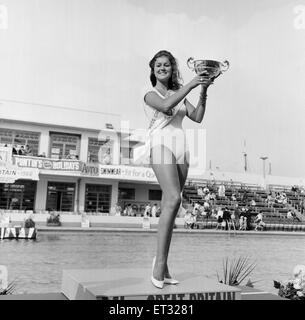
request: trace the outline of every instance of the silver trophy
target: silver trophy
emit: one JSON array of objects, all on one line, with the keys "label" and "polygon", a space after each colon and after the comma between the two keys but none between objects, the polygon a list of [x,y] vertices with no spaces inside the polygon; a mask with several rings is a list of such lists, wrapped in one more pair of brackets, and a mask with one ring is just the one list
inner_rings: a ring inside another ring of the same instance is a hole
[{"label": "silver trophy", "polygon": [[189,68],[193,71],[195,71],[197,75],[201,75],[203,76],[207,71],[210,79],[214,79],[220,75],[222,73],[228,70],[229,66],[229,62],[226,60],[222,62],[217,61],[213,60],[195,60],[193,59],[195,58],[191,57],[187,60],[187,64]]}]

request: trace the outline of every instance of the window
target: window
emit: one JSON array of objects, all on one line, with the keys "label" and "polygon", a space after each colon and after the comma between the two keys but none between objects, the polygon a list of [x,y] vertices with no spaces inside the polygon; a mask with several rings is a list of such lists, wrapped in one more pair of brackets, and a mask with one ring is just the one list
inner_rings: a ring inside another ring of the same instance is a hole
[{"label": "window", "polygon": [[15,146],[15,148],[18,152],[22,145],[24,148],[26,145],[30,145],[29,146],[32,151],[32,156],[37,156],[38,154],[40,137],[40,133],[27,131],[15,130],[0,128],[0,145],[4,145],[6,144],[9,146]]},{"label": "window", "polygon": [[162,195],[162,191],[160,190],[149,190],[149,200],[160,201],[161,201]]},{"label": "window", "polygon": [[47,197],[47,202],[46,209],[50,211],[54,210],[55,211],[66,211],[73,212],[74,210],[75,185],[75,183],[52,182],[48,182]]},{"label": "window", "polygon": [[131,188],[123,188],[119,187],[119,194],[118,196],[119,200],[127,199],[130,200],[134,200],[135,198],[135,189]]},{"label": "window", "polygon": [[51,139],[50,148],[50,156],[51,158],[60,159],[79,159],[80,139],[80,135],[69,134],[61,133],[50,133],[50,141]]},{"label": "window", "polygon": [[37,183],[34,181],[19,180],[12,184],[0,184],[0,209],[17,210],[34,210],[35,196]]},{"label": "window", "polygon": [[[123,145],[122,144],[120,149],[121,157],[121,163],[124,164],[126,162],[126,164],[131,162],[130,161],[130,160],[134,159],[133,158],[133,154],[134,146],[139,143],[137,142],[129,141],[129,144]],[[126,161],[127,159],[128,161]]]},{"label": "window", "polygon": [[87,162],[92,163],[111,164],[112,162],[113,146],[113,141],[109,139],[111,138],[106,136],[105,140],[99,140],[96,138],[89,138],[88,143],[88,157]]},{"label": "window", "polygon": [[109,213],[110,209],[111,199],[111,186],[109,185],[98,185],[86,184],[85,199],[85,212],[105,213]]}]

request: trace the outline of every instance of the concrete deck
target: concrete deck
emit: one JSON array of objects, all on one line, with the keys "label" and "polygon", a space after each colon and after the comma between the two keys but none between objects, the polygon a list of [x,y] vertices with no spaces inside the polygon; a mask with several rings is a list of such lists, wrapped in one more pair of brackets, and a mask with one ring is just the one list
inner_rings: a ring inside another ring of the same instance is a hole
[{"label": "concrete deck", "polygon": [[[5,300],[70,300],[62,293],[57,292],[53,293],[31,294],[23,294],[0,296],[0,301]],[[242,301],[251,300],[283,300],[287,301],[287,299],[282,298],[277,295],[266,292],[261,291],[254,288],[247,287],[243,286],[238,286],[241,290],[241,299]]]}]

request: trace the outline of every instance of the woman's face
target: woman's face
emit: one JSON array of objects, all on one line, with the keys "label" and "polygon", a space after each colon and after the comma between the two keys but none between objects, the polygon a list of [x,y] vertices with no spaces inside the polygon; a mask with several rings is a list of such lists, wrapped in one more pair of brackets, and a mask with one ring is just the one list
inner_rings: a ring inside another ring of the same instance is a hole
[{"label": "woman's face", "polygon": [[157,58],[154,66],[154,74],[157,80],[163,83],[167,83],[171,77],[172,73],[172,67],[168,57],[164,56],[160,56],[162,57]]}]

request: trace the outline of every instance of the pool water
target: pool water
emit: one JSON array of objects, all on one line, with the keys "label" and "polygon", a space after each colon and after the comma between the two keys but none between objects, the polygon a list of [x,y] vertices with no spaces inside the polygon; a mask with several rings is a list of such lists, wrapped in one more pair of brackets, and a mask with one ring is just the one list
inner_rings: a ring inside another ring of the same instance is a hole
[{"label": "pool water", "polygon": [[[44,293],[61,291],[62,271],[66,269],[125,268],[128,275],[128,269],[135,267],[140,268],[147,268],[149,279],[152,260],[155,253],[156,241],[156,233],[116,232],[39,232],[37,240],[0,240],[0,264],[8,267],[9,281],[16,279],[15,293]],[[217,273],[222,277],[222,264],[224,258],[237,258],[241,256],[249,256],[251,262],[256,262],[256,268],[242,284],[246,283],[249,277],[257,288],[277,294],[277,290],[273,286],[273,280],[283,281],[291,278],[292,268],[298,264],[305,264],[305,237],[296,235],[259,235],[243,234],[239,235],[220,233],[193,233],[173,233],[169,262],[170,269],[174,276],[175,270],[183,270],[201,274],[217,281]]]}]

